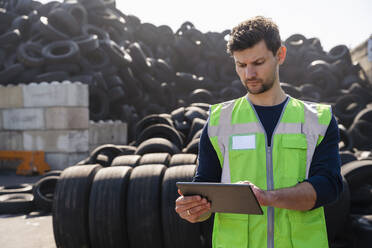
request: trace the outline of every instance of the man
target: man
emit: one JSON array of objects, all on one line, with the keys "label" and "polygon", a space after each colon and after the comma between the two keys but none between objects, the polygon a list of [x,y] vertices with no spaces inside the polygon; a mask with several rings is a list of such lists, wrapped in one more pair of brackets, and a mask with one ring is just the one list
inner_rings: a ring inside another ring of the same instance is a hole
[{"label": "man", "polygon": [[[342,189],[342,180],[340,174],[340,160],[338,148],[339,135],[337,124],[328,105],[305,102],[293,98],[285,94],[279,84],[279,66],[285,61],[286,47],[282,46],[278,28],[270,19],[259,16],[243,22],[233,29],[228,44],[228,50],[234,59],[237,73],[248,92],[246,96],[235,100],[211,106],[209,119],[201,137],[199,148],[199,164],[194,181],[233,183],[246,183],[251,185],[253,191],[264,211],[264,215],[251,215],[215,213],[213,232],[213,247],[287,248],[328,247],[327,234],[323,206],[337,199]],[[181,217],[193,223],[203,221],[209,217],[210,203],[199,196],[180,196],[176,201],[176,211]]]}]

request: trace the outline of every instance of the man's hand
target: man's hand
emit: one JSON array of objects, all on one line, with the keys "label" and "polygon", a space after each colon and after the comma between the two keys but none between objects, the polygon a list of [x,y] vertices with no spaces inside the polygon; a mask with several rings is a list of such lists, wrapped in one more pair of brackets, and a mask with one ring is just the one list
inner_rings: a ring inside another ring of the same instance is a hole
[{"label": "man's hand", "polygon": [[303,182],[296,185],[292,187],[277,189],[278,190],[266,191],[261,189],[252,183],[248,181],[241,181],[237,183],[249,184],[258,201],[261,206],[269,206],[294,210],[304,211],[312,209],[314,207],[316,200],[316,192],[312,185],[307,182]]},{"label": "man's hand", "polygon": [[189,196],[183,196],[179,190],[178,191],[178,192],[181,196],[177,198],[176,203],[175,211],[179,214],[180,217],[192,223],[200,222],[205,220],[209,217],[208,212],[209,211],[211,206],[209,202],[204,198],[200,197],[199,195]]}]

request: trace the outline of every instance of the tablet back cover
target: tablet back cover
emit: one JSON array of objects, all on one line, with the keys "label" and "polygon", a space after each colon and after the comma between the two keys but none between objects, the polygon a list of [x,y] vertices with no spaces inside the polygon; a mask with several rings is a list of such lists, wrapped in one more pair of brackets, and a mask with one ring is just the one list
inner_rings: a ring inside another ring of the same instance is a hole
[{"label": "tablet back cover", "polygon": [[177,186],[181,191],[183,195],[200,195],[208,199],[211,203],[211,211],[214,212],[232,213],[249,214],[255,214],[262,215],[263,212],[256,198],[249,185],[245,184],[234,184],[212,183],[183,182],[177,182]]}]

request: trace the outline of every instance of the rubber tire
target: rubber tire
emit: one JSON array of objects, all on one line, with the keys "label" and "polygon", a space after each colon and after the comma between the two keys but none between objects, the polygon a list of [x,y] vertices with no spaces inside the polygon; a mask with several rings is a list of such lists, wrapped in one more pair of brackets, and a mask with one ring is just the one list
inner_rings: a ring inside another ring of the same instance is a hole
[{"label": "rubber tire", "polygon": [[198,152],[200,140],[199,138],[197,139],[195,139],[190,142],[182,151],[184,152],[182,153],[189,153],[198,154],[199,150]]},{"label": "rubber tire", "polygon": [[350,211],[350,191],[346,180],[343,176],[342,180],[343,184],[343,190],[340,195],[339,199],[334,202],[324,206],[324,210],[326,222],[328,238],[328,242],[330,243],[334,241],[336,237],[336,235],[340,233],[347,223],[348,218]]},{"label": "rubber tire", "polygon": [[32,185],[30,184],[21,184],[17,185],[1,186],[0,187],[0,195],[7,194],[24,193],[32,193]]},{"label": "rubber tire", "polygon": [[115,145],[111,144],[106,144],[96,147],[90,154],[90,163],[93,164],[97,163],[97,159],[99,155],[103,155],[107,156],[108,160],[107,163],[103,164],[102,166],[106,167],[110,166],[114,158],[118,156],[122,155],[122,150]]},{"label": "rubber tire", "polygon": [[57,182],[60,177],[58,176],[46,176],[41,179],[37,182],[35,184],[33,188],[33,192],[34,198],[35,209],[40,210],[46,212],[51,212],[53,203],[54,194]]},{"label": "rubber tire", "polygon": [[17,193],[15,194],[10,194],[0,195],[0,214],[26,214],[32,212],[34,209],[33,198],[34,198],[32,194],[26,193]]},{"label": "rubber tire", "polygon": [[144,154],[139,161],[139,165],[158,164],[162,164],[168,167],[170,160],[171,157],[170,154],[166,153],[147,153],[149,154]]},{"label": "rubber tire", "polygon": [[136,132],[136,137],[139,137],[140,133],[141,133],[148,127],[155,124],[163,124],[173,127],[172,121],[168,118],[160,115],[158,114],[152,114],[154,115],[149,115],[140,120],[136,125],[136,129],[135,134]]},{"label": "rubber tire", "polygon": [[140,133],[136,140],[136,144],[137,146],[146,140],[150,139],[151,138],[163,138],[167,139],[177,146],[180,150],[182,148],[183,142],[182,138],[177,130],[171,126],[164,124],[155,124],[150,126],[149,126]]},{"label": "rubber tire", "polygon": [[31,67],[35,67],[42,66],[44,63],[44,57],[43,57],[41,52],[42,48],[42,46],[37,43],[21,43],[17,50],[17,58],[23,65]]},{"label": "rubber tire", "polygon": [[135,154],[139,155],[143,155],[148,153],[165,152],[166,152],[172,155],[175,154],[180,153],[180,151],[178,147],[174,144],[168,140],[163,138],[151,138],[141,143],[137,148]]},{"label": "rubber tire", "polygon": [[91,189],[89,203],[89,231],[92,248],[113,247],[129,247],[129,242],[127,234],[126,217],[127,194],[129,179],[132,168],[128,166],[116,166],[118,167],[103,168],[97,172],[94,178]]},{"label": "rubber tire", "polygon": [[141,157],[140,155],[123,155],[115,157],[111,164],[111,166],[129,166],[134,168],[135,167],[139,164],[139,159],[140,161]]},{"label": "rubber tire", "polygon": [[128,188],[127,201],[128,201],[127,208],[127,227],[129,238],[129,243],[131,248],[141,248],[146,247],[163,248],[163,236],[161,223],[161,187],[163,178],[166,168],[164,165],[153,165],[151,166],[145,165],[135,167],[132,171]]},{"label": "rubber tire", "polygon": [[357,160],[359,161],[354,161],[346,164],[341,167],[341,174],[345,177],[348,182],[351,193],[352,192],[360,187],[365,184],[372,184],[372,160]]},{"label": "rubber tire", "polygon": [[177,192],[176,182],[191,182],[196,170],[196,165],[183,165],[168,168],[165,173],[162,184],[162,197],[161,201],[162,209],[162,220],[164,240],[164,248],[187,248],[191,247],[196,248],[202,247],[200,223],[192,224],[183,219],[181,219],[175,210],[175,201],[179,196]]},{"label": "rubber tire", "polygon": [[64,170],[57,184],[55,192],[52,211],[53,221],[53,229],[56,246],[69,248],[80,247],[90,247],[89,230],[89,200],[92,182],[95,175],[102,167],[99,165],[83,165],[70,167]]},{"label": "rubber tire", "polygon": [[184,154],[174,154],[171,158],[170,162],[169,163],[169,167],[176,166],[184,165],[188,165],[197,164],[197,155],[195,154],[190,154],[192,153],[187,154],[183,153]]},{"label": "rubber tire", "polygon": [[[79,47],[74,41],[70,40],[64,40],[62,41],[58,41],[52,42],[45,46],[42,50],[42,54],[46,61],[46,63],[54,64],[71,63],[72,63],[76,62],[79,58],[80,54],[79,49]],[[64,52],[59,52],[59,50],[61,50]]]},{"label": "rubber tire", "polygon": [[109,103],[107,93],[103,90],[97,87],[91,86],[93,87],[89,87],[89,111],[90,119],[96,121],[100,120],[104,120],[108,117],[109,113]]}]

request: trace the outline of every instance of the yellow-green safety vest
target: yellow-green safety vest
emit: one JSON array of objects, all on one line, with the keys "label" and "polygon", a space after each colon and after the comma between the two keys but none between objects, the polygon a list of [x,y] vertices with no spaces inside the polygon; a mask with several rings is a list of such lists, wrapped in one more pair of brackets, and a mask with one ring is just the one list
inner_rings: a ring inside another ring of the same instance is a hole
[{"label": "yellow-green safety vest", "polygon": [[[267,144],[266,132],[247,95],[238,99],[211,106],[208,127],[208,135],[217,154],[222,170],[221,183],[234,183],[247,180],[264,190],[271,190],[294,186],[308,178],[309,170],[315,148],[323,138],[331,120],[332,113],[329,105],[301,101],[292,97],[288,97],[278,122],[272,135],[270,148]],[[270,207],[262,207],[264,215],[255,215],[216,213],[213,230],[213,248],[324,248],[328,247],[327,233],[323,206],[306,212]]]}]

